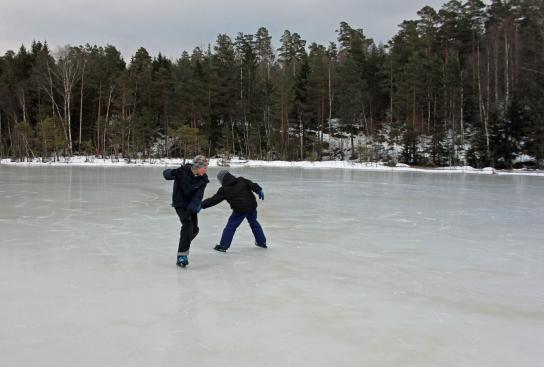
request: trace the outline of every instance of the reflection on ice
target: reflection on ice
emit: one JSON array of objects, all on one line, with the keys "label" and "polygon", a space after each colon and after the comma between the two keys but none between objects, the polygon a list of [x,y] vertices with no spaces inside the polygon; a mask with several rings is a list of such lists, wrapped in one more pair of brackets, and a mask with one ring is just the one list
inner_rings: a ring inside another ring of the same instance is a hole
[{"label": "reflection on ice", "polygon": [[[225,203],[201,212],[199,218],[201,230],[191,249],[191,265],[185,270],[174,266],[179,223],[170,203],[171,182],[163,181],[160,168],[138,167],[116,168],[0,167],[0,172],[0,343],[3,347],[1,365],[79,366],[114,365],[263,366],[536,366],[541,362],[540,341],[544,336],[544,248],[540,245],[544,234],[544,186],[540,177],[426,174],[268,168],[230,168],[234,173],[255,179],[266,189],[267,199],[259,204],[259,216],[271,244],[269,250],[256,249],[247,223],[238,228],[231,250],[226,255],[212,250],[231,211]],[[216,191],[215,169],[210,169],[211,182],[205,194],[210,195]]]}]

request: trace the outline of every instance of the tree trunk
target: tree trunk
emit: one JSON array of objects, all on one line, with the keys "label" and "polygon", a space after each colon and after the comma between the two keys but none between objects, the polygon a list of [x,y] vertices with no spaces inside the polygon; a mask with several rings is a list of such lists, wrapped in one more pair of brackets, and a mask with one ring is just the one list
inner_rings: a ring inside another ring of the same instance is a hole
[{"label": "tree trunk", "polygon": [[231,117],[231,128],[232,146],[233,150],[232,154],[235,155],[236,155],[235,141],[234,126],[234,122]]},{"label": "tree trunk", "polygon": [[355,157],[354,141],[353,128],[350,129],[350,133],[351,151],[351,157],[350,155],[349,160],[353,159],[354,155]]},{"label": "tree trunk", "polygon": [[[486,108],[483,102],[482,90],[481,86],[480,59],[480,49],[478,43],[477,49],[478,47],[477,54],[477,62],[478,70],[477,77],[478,91],[479,111],[480,123],[483,123],[486,141],[486,148],[487,158],[490,159],[489,134],[487,121],[487,117],[488,109],[486,112]],[[487,92],[489,93],[489,53],[487,53],[487,69],[488,73],[487,84]],[[489,102],[489,95],[487,97]]]},{"label": "tree trunk", "polygon": [[463,78],[464,73],[462,70],[461,73],[460,94],[460,114],[459,118],[460,124],[461,146],[464,147],[464,86],[463,82],[464,76]]},{"label": "tree trunk", "polygon": [[508,39],[507,31],[505,28],[504,33],[504,61],[505,65],[504,67],[505,89],[504,112],[506,114],[508,109],[510,96],[510,78],[509,76],[510,60],[509,56],[510,52],[510,45]]},{"label": "tree trunk", "polygon": [[[126,131],[128,128],[127,105],[127,94],[126,85],[123,83],[121,83],[121,93],[120,100],[121,104],[120,108],[121,112],[121,120],[123,124],[122,128],[121,129],[121,147],[123,154],[124,156],[129,148],[125,149],[126,145],[125,146],[126,136]],[[127,124],[127,126],[124,125]]]},{"label": "tree trunk", "polygon": [[[266,107],[264,107],[262,113],[263,111],[263,124],[265,135],[266,145],[266,149],[267,153],[269,151],[268,140],[268,133],[269,135],[268,128],[268,123],[267,118]],[[261,148],[261,159],[263,159],[262,150]],[[262,144],[262,143],[263,142],[259,143]]]},{"label": "tree trunk", "polygon": [[82,135],[82,130],[83,110],[83,101],[84,81],[84,75],[86,63],[83,64],[81,79],[80,100],[80,106],[79,123],[79,127],[78,148],[78,152],[81,153]]},{"label": "tree trunk", "polygon": [[324,125],[325,105],[325,100],[324,93],[322,93],[321,98],[321,111],[320,120],[319,141],[319,151],[318,156],[319,160],[322,160],[323,150],[323,143]]},{"label": "tree trunk", "polygon": [[453,159],[453,163],[457,165],[458,158],[457,149],[457,139],[457,134],[455,126],[455,95],[455,91],[452,86],[452,88],[450,98],[450,118],[452,126],[452,141]]},{"label": "tree trunk", "polygon": [[65,106],[64,115],[68,139],[68,150],[70,157],[73,153],[73,146],[71,128],[71,112],[72,90],[79,73],[79,60],[74,57],[70,57],[68,53],[65,58],[61,63],[60,72],[63,88],[64,108]]},{"label": "tree trunk", "polygon": [[[368,119],[367,121],[366,112],[364,101],[361,105],[362,109],[362,120],[364,124],[364,131],[366,136],[368,136],[369,132]],[[360,119],[359,129],[359,133],[363,130],[361,122],[361,120]]]},{"label": "tree trunk", "polygon": [[18,89],[18,97],[22,112],[23,117],[23,121],[24,123],[28,123],[27,113],[25,92],[23,88],[21,87],[19,88]]},{"label": "tree trunk", "polygon": [[300,115],[299,118],[300,139],[300,156],[301,160],[304,160],[304,131],[302,119],[302,115]]},{"label": "tree trunk", "polygon": [[168,105],[166,102],[164,105],[165,126],[165,135],[164,150],[163,154],[167,157],[169,157],[168,140],[169,126],[169,122]]},{"label": "tree trunk", "polygon": [[103,157],[106,156],[106,139],[107,127],[109,123],[109,115],[111,104],[113,92],[115,88],[115,87],[112,83],[109,88],[108,99],[106,110],[106,115],[103,132],[103,137],[102,135],[103,141]]},{"label": "tree trunk", "polygon": [[49,63],[47,63],[47,77],[48,85],[44,89],[49,96],[51,101],[52,108],[52,112],[53,116],[57,116],[63,130],[64,136],[68,141],[68,138],[64,124],[64,119],[60,112],[60,108],[56,102],[54,93],[53,88],[53,78],[51,69]]},{"label": "tree trunk", "polygon": [[514,92],[516,89],[517,82],[519,79],[519,73],[520,61],[519,63],[520,53],[518,25],[517,22],[514,26],[514,33],[512,49],[513,49],[512,54],[512,68],[511,79],[512,77],[511,87]]},{"label": "tree trunk", "polygon": [[267,60],[267,89],[266,98],[267,102],[266,109],[267,133],[267,153],[269,149],[270,151],[271,145],[271,134],[272,130],[271,125],[271,113],[270,98],[268,86],[270,82],[270,62],[271,61]]},{"label": "tree trunk", "polygon": [[270,150],[271,146],[271,134],[272,130],[271,123],[271,117],[270,119],[271,114],[270,110],[270,106],[269,102],[266,103],[268,104],[267,107],[266,115],[267,123],[267,151]]},{"label": "tree trunk", "polygon": [[97,140],[96,147],[96,153],[97,155],[101,151],[100,147],[100,143],[101,139],[100,136],[100,132],[101,126],[100,128],[101,114],[101,81],[99,84],[99,93],[98,102],[97,121],[97,130],[96,128],[97,137],[96,142]]},{"label": "tree trunk", "polygon": [[491,80],[490,52],[489,47],[486,51],[486,103],[486,111],[487,111],[486,115],[488,115],[490,110],[491,90],[491,84],[490,86]]},{"label": "tree trunk", "polygon": [[285,159],[285,149],[286,144],[285,139],[285,124],[284,117],[285,119],[284,107],[284,103],[283,101],[284,97],[283,92],[282,90],[280,99],[281,125],[281,140],[282,158]]},{"label": "tree trunk", "polygon": [[414,82],[412,93],[412,128],[414,131],[415,133],[416,129],[416,117],[417,113],[416,106],[416,86]]},{"label": "tree trunk", "polygon": [[68,90],[65,95],[65,104],[66,108],[65,113],[65,117],[67,118],[68,142],[68,148],[69,156],[72,156],[73,148],[72,144],[71,123],[71,92],[72,91]]},{"label": "tree trunk", "polygon": [[259,147],[259,160],[263,160],[262,144],[262,140],[260,128],[259,128],[257,132],[258,141]]},{"label": "tree trunk", "polygon": [[374,118],[374,113],[373,104],[371,101],[369,104],[370,123],[370,142],[373,143],[373,134],[374,130],[373,126]]},{"label": "tree trunk", "polygon": [[494,105],[494,110],[495,112],[498,108],[499,100],[499,92],[498,87],[499,83],[498,76],[498,41],[496,41],[494,47],[494,98],[495,96]]},{"label": "tree trunk", "polygon": [[431,111],[431,109],[432,99],[430,90],[428,90],[427,93],[427,122],[426,131],[428,135],[430,132]]},{"label": "tree trunk", "polygon": [[333,97],[331,85],[331,65],[329,65],[328,76],[328,87],[329,107],[328,123],[329,127],[329,157],[330,159],[331,148],[332,128],[331,123],[332,125],[331,119],[332,121],[332,109]]},{"label": "tree trunk", "polygon": [[392,63],[391,61],[390,74],[390,117],[389,119],[390,127],[392,126],[393,118],[393,68]]}]

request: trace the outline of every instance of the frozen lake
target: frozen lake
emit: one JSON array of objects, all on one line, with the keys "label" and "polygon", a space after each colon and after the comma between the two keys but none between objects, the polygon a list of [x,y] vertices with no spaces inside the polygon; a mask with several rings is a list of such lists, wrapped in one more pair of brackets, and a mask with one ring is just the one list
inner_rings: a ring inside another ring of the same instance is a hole
[{"label": "frozen lake", "polygon": [[[369,172],[364,171],[266,168],[230,169],[262,185],[267,199],[259,204],[259,216],[271,247],[267,250],[256,248],[247,222],[241,225],[227,254],[213,251],[230,211],[226,203],[200,212],[200,233],[192,245],[189,268],[175,267],[179,221],[170,203],[171,183],[162,179],[162,168],[40,167],[0,167],[0,366],[27,366],[355,366],[536,366],[542,364],[544,332],[544,181],[543,177]],[[210,169],[206,197],[216,192],[216,169]]]}]

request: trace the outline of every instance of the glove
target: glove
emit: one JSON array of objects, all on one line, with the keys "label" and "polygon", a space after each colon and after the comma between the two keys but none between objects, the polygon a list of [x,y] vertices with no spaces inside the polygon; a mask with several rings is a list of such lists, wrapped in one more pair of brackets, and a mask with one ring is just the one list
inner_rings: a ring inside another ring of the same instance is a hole
[{"label": "glove", "polygon": [[264,192],[265,191],[261,190],[258,195],[259,195],[259,199],[264,200]]},{"label": "glove", "polygon": [[175,178],[175,176],[173,174],[173,170],[171,169],[165,169],[163,172],[163,177],[167,180],[174,180]]},{"label": "glove", "polygon": [[196,213],[198,214],[202,209],[201,203],[200,205],[199,203],[195,211],[195,213]]}]

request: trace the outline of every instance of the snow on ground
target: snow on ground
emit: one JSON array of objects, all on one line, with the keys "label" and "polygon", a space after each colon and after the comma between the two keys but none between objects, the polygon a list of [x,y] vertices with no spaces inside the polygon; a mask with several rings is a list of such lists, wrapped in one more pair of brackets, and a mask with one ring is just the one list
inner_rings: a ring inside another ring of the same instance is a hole
[{"label": "snow on ground", "polygon": [[[388,166],[381,162],[332,161],[271,161],[249,160],[242,163],[237,163],[232,166],[241,167],[299,167],[297,168],[344,169],[378,171],[420,172],[431,173],[458,173],[481,174],[516,175],[544,176],[544,171],[532,171],[523,169],[515,170],[496,170],[490,167],[478,169],[469,166],[455,167],[425,168],[414,168],[402,163],[397,163],[395,167]],[[165,158],[149,159],[141,159],[133,160],[129,163],[123,159],[104,159],[92,157],[80,156],[75,156],[68,158],[62,158],[56,162],[50,161],[44,162],[39,158],[33,159],[23,162],[17,162],[10,159],[4,159],[0,160],[0,164],[9,165],[19,165],[26,166],[30,165],[43,166],[64,166],[68,164],[75,166],[111,166],[115,167],[132,166],[170,166],[183,164],[185,162],[190,162],[190,159],[169,159]],[[210,167],[214,167],[218,166],[218,159],[211,158],[210,161]]]}]

